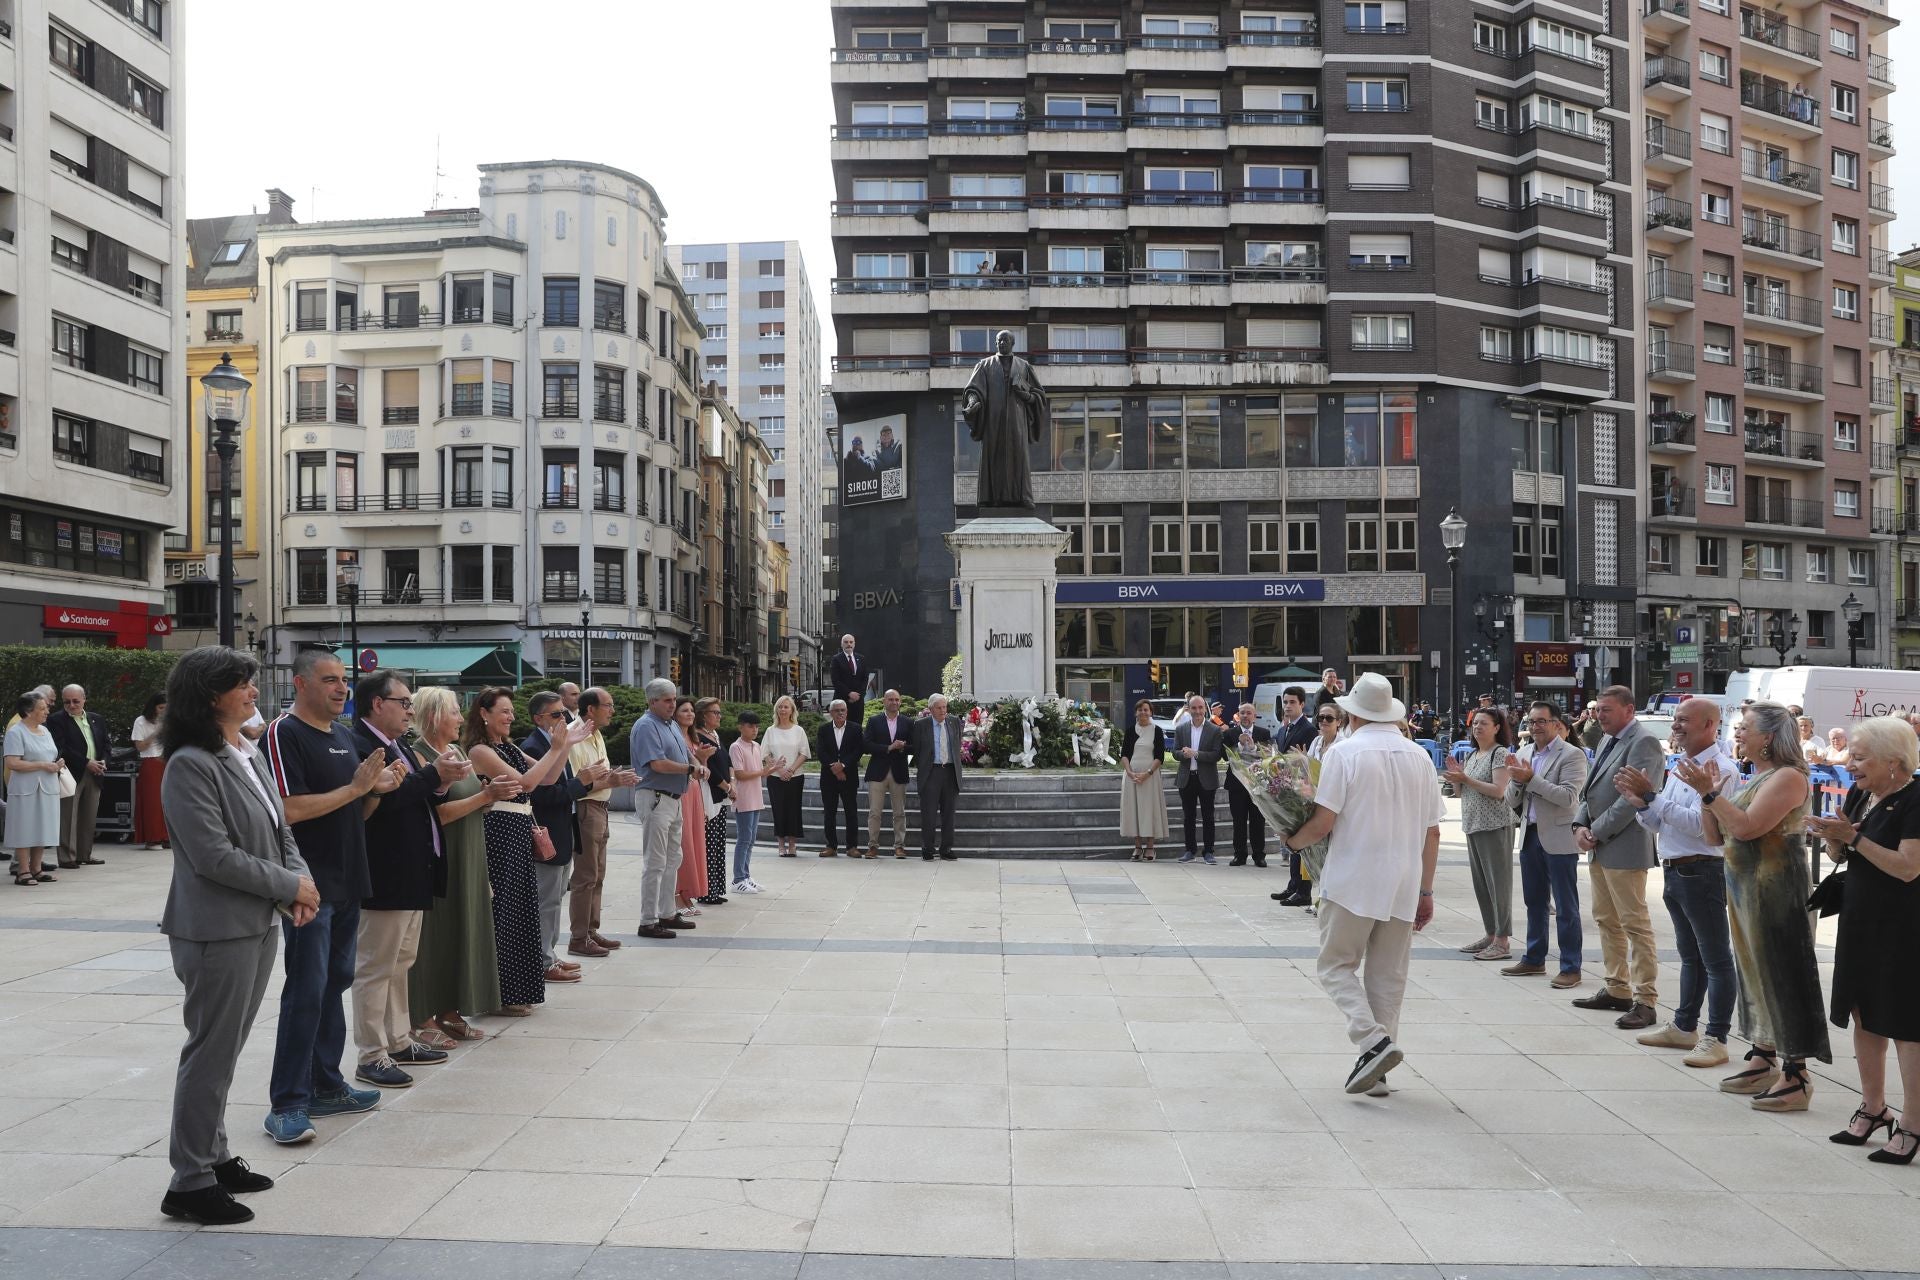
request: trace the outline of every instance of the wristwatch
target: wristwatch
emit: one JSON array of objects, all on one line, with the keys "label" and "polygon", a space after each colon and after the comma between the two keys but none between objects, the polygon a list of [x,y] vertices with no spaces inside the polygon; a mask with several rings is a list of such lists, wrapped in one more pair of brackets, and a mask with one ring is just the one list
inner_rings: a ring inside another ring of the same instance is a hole
[{"label": "wristwatch", "polygon": [[1701,801],[1703,808],[1710,805],[1720,798],[1720,794],[1716,789],[1702,794]]},{"label": "wristwatch", "polygon": [[1650,808],[1657,798],[1658,793],[1650,790],[1641,794],[1640,798],[1644,805]]}]

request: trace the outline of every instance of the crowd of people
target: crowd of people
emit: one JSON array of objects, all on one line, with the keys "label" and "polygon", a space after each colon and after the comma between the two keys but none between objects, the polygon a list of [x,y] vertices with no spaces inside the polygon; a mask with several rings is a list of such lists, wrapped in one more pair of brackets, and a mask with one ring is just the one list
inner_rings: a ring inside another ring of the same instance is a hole
[{"label": "crowd of people", "polygon": [[18,697],[0,749],[6,781],[5,844],[12,854],[11,873],[17,888],[59,881],[45,863],[50,850],[60,870],[105,864],[94,852],[96,819],[101,797],[101,784],[114,744],[105,718],[86,709],[86,689],[74,683],[60,691],[57,711],[53,687],[44,684]]}]

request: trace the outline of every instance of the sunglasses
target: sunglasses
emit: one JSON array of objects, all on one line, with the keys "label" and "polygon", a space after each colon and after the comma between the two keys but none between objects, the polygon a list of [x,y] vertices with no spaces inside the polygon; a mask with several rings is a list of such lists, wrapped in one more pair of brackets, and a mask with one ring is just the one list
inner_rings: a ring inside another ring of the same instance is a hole
[{"label": "sunglasses", "polygon": [[1337,723],[1339,717],[1328,715],[1316,716],[1317,723]]}]

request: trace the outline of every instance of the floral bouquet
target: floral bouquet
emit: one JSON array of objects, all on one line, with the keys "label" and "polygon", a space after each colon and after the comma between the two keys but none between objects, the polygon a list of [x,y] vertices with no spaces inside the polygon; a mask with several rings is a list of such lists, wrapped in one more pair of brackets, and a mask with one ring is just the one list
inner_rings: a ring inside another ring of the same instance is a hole
[{"label": "floral bouquet", "polygon": [[978,705],[968,711],[962,726],[961,761],[966,766],[982,765],[991,762],[987,747],[987,735],[993,724],[993,716]]},{"label": "floral bouquet", "polygon": [[1061,698],[1056,701],[1056,708],[1068,728],[1074,763],[1078,765],[1085,763],[1110,766],[1116,763],[1111,754],[1111,725],[1091,702]]},{"label": "floral bouquet", "polygon": [[[1230,753],[1223,757],[1230,771],[1237,776],[1267,823],[1285,836],[1291,836],[1307,823],[1316,809],[1315,764],[1301,751],[1263,752],[1249,759]],[[1309,882],[1318,887],[1327,851],[1327,840],[1322,840],[1300,852]]]}]

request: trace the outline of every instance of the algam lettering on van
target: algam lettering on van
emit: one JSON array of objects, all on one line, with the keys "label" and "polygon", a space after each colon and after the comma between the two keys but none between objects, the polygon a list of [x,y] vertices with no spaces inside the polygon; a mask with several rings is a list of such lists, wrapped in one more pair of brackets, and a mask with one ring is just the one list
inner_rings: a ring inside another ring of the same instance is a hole
[{"label": "algam lettering on van", "polygon": [[1854,692],[1854,702],[1850,718],[1856,719],[1884,716],[1904,716],[1920,709],[1920,703],[1903,703],[1874,701],[1868,702],[1868,690],[1857,688]]}]

